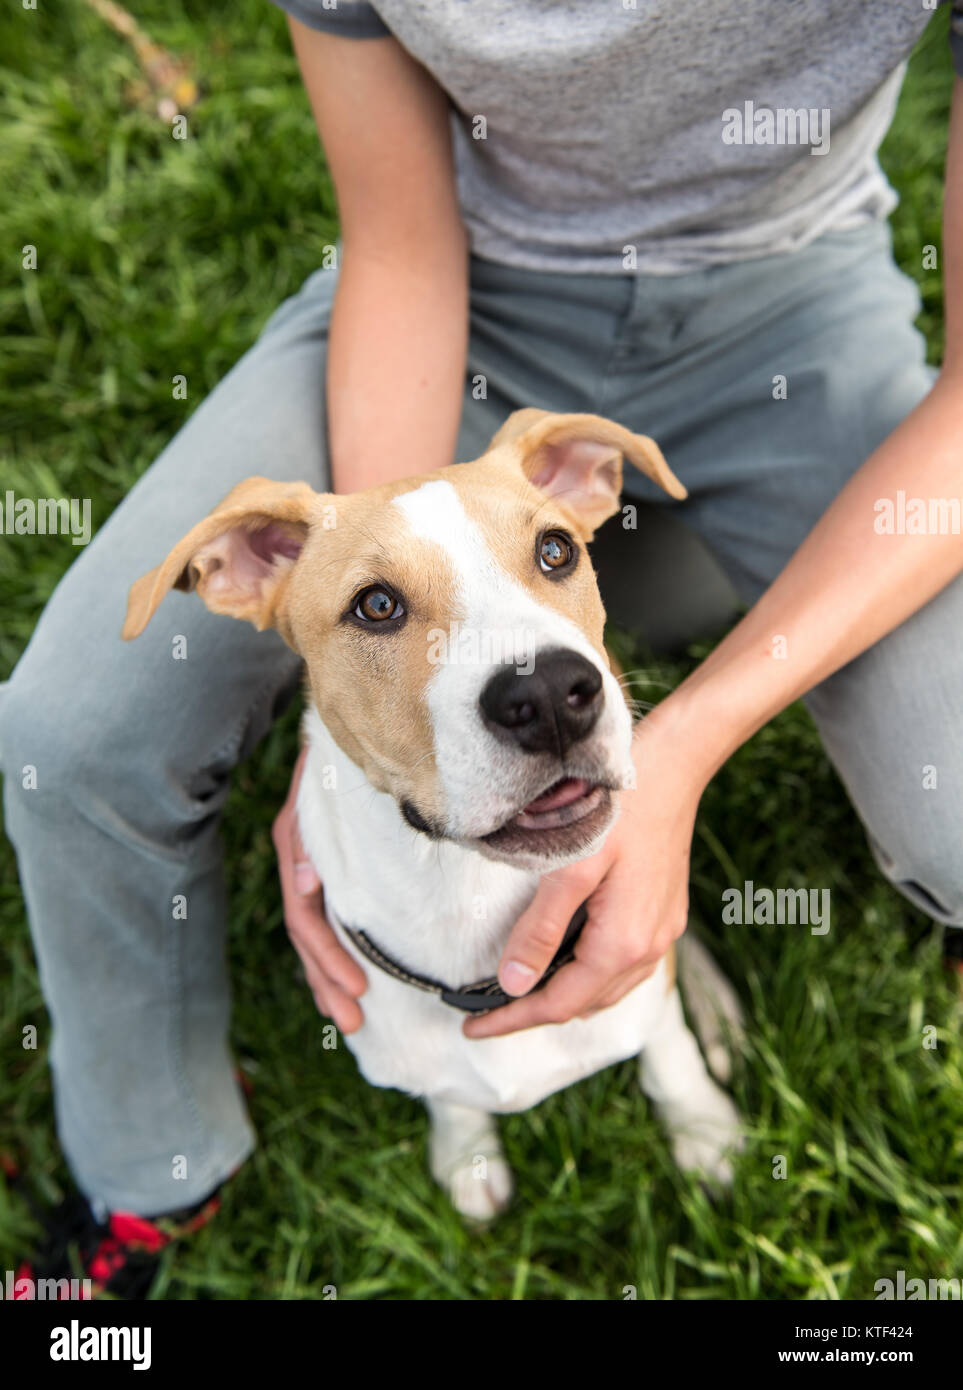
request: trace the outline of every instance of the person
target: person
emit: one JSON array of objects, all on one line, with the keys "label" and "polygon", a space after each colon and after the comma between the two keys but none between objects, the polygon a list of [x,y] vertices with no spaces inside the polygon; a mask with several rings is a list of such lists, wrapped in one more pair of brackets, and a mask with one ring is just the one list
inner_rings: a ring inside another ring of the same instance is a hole
[{"label": "person", "polygon": [[[314,272],[133,488],[57,588],[0,702],[7,830],[14,843],[53,1032],[51,1050],[59,1138],[89,1213],[82,1246],[101,1283],[122,1290],[126,1253],[146,1254],[205,1215],[211,1195],[251,1152],[255,1140],[229,1056],[224,887],[217,828],[233,766],[254,747],[299,681],[298,661],[276,634],[213,616],[192,596],[173,594],[137,644],[118,640],[128,588],[238,481],[253,473],[347,492],[478,456],[510,411],[525,406],[603,414],[656,439],[690,494],[675,512],[716,555],[749,609],[706,660],[644,719],[636,734],[637,785],[600,853],[547,879],[510,936],[499,975],[516,1002],[464,1026],[473,1038],[564,1020],[612,1004],[646,975],[686,925],[689,846],[702,789],[733,750],[803,694],[888,880],[946,927],[963,926],[963,734],[958,715],[963,676],[963,552],[958,535],[879,526],[900,492],[922,500],[960,498],[963,390],[963,76],[953,83],[943,241],[947,351],[938,375],[926,366],[914,284],[894,264],[886,217],[896,202],[875,157],[894,112],[905,60],[930,17],[926,7],[853,0],[589,4],[375,0],[282,0],[336,190],[342,231],[335,264]],[[274,826],[286,919],[319,1007],[347,1033],[361,1025],[365,975],[335,942],[293,824],[293,792]],[[530,993],[583,899],[590,913],[574,961]],[[951,38],[956,74],[963,74],[963,4],[956,0]],[[630,476],[628,498],[661,506],[647,479]],[[173,638],[186,642],[187,661],[172,660]]]}]

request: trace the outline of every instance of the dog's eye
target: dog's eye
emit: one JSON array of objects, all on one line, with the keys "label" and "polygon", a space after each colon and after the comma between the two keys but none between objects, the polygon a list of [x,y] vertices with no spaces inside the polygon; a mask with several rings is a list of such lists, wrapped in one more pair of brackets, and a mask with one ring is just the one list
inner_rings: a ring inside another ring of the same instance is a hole
[{"label": "dog's eye", "polygon": [[368,623],[377,623],[400,617],[405,613],[402,604],[386,589],[376,586],[371,586],[359,595],[353,611],[355,616]]},{"label": "dog's eye", "polygon": [[562,570],[571,565],[576,553],[574,546],[564,533],[557,531],[548,531],[542,537],[539,544],[539,563],[542,571],[548,574]]}]

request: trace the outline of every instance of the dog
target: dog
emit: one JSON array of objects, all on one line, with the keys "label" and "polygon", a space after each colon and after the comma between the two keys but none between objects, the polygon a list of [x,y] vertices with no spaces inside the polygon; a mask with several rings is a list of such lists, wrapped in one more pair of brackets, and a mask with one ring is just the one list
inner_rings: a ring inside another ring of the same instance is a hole
[{"label": "dog", "polygon": [[[713,1182],[728,1182],[740,1131],[738,1112],[710,1074],[683,1014],[671,953],[620,1001],[590,1016],[478,1041],[463,1036],[463,1014],[504,1004],[494,973],[510,928],[532,900],[541,876],[597,852],[618,814],[619,791],[632,784],[632,716],[603,644],[604,609],[586,547],[596,528],[619,508],[623,458],[679,499],[687,494],[653,441],[598,416],[525,409],[511,415],[479,459],[347,495],[321,495],[306,484],[252,478],[239,485],[130,590],[123,638],[138,637],[170,589],[196,590],[211,611],[275,628],[305,663],[307,755],[297,801],[300,837],[323,882],[326,913],[344,948],[368,970],[363,1026],[346,1039],[367,1081],[422,1097],[430,1114],[430,1170],[466,1219],[487,1221],[507,1205],[513,1184],[492,1116],[529,1108],[552,1093],[617,1061],[640,1055],[639,1080],[668,1128],[678,1165]],[[702,1015],[713,992],[721,1015],[734,1017],[733,998],[710,958],[693,956],[693,983]],[[583,909],[552,968],[570,957]],[[718,1031],[713,1046],[722,1072]]]}]

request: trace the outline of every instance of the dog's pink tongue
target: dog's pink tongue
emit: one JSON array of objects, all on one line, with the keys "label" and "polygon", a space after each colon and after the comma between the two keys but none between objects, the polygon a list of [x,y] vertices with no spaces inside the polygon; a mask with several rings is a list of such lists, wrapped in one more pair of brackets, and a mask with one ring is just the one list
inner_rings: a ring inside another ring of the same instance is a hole
[{"label": "dog's pink tongue", "polygon": [[535,814],[555,810],[568,805],[577,800],[588,792],[590,785],[585,779],[567,778],[557,783],[541,796],[524,807],[524,812]]}]

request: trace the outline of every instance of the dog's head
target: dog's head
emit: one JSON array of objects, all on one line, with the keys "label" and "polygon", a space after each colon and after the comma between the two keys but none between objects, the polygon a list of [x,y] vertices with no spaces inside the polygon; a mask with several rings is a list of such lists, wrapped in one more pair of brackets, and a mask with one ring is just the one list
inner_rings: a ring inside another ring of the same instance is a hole
[{"label": "dog's head", "polygon": [[169,589],[196,590],[211,610],[276,628],[305,662],[311,695],[330,734],[376,788],[393,796],[410,824],[426,834],[469,844],[487,854],[541,870],[582,857],[600,843],[614,816],[613,792],[631,780],[631,718],[603,648],[604,611],[585,545],[598,525],[618,509],[623,456],[678,498],[686,495],[654,442],[599,417],[524,410],[510,416],[481,459],[350,495],[318,494],[307,485],[252,478],[238,486],[176,546],[163,563],[132,585],[123,637],[138,637]]}]

